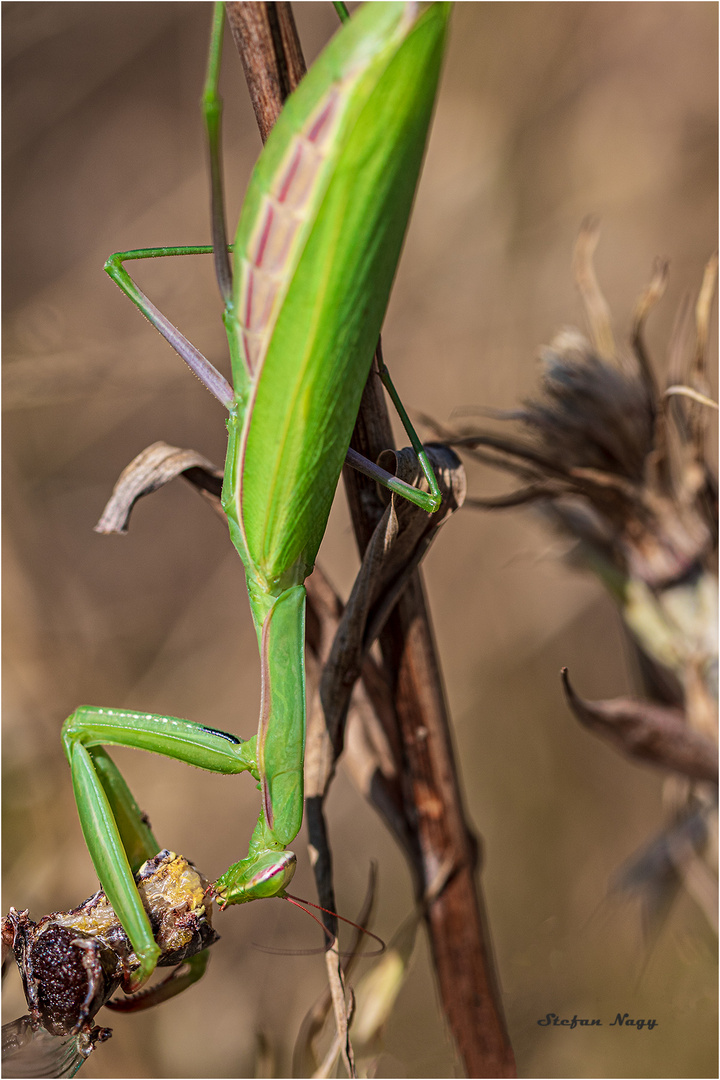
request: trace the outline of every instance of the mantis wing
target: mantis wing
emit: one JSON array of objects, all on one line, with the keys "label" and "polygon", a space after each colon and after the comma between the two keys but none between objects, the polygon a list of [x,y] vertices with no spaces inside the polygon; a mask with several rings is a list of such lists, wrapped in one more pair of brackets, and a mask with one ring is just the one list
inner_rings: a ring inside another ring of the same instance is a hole
[{"label": "mantis wing", "polygon": [[272,592],[301,582],[311,570],[324,530],[386,309],[418,179],[436,91],[450,5],[433,3],[418,17],[416,4],[370,3],[342,28],[289,100],[273,130],[253,176],[239,224],[235,248],[234,346],[236,387],[251,386],[242,435],[235,444],[231,483],[242,543],[258,576]]}]

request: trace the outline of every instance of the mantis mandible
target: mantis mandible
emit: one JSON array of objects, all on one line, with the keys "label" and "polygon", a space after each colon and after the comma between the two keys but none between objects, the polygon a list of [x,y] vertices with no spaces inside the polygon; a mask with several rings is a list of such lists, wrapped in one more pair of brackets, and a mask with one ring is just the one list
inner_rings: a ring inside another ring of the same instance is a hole
[{"label": "mantis mandible", "polygon": [[[218,85],[223,10],[216,4],[204,104],[210,144],[213,182],[213,246],[126,251],[109,257],[106,271],[228,410],[228,445],[222,500],[232,540],[243,561],[261,661],[262,685],[258,734],[247,741],[187,720],[115,709],[80,706],[64,723],[63,736],[85,840],[101,883],[136,952],[140,966],[124,980],[127,993],[142,985],[155,968],[159,953],[132,872],[159,847],[105,746],[120,745],[148,750],[220,773],[250,772],[261,789],[261,809],[246,857],[229,868],[212,887],[222,906],[283,894],[295,870],[296,856],[286,849],[300,830],[303,812],[305,579],[311,571],[322,538],[382,324],[416,188],[437,87],[449,11],[449,4],[371,3],[346,22],[289,99],[262,152],[250,182],[235,237],[231,272],[224,235],[219,159],[220,103]],[[194,348],[137,287],[122,264],[135,259],[213,251],[223,300],[234,387]],[[431,491],[411,487],[368,464],[352,462],[429,513],[439,509],[439,490],[416,435],[409,432]]]}]

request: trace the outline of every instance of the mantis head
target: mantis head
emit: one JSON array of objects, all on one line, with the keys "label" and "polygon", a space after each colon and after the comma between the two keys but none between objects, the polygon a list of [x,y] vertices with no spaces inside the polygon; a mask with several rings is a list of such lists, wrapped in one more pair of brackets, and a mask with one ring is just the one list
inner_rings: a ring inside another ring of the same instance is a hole
[{"label": "mantis head", "polygon": [[230,867],[210,889],[222,909],[229,905],[243,903],[258,899],[284,895],[285,889],[292,879],[296,868],[296,856],[292,851],[276,850],[267,850],[254,856],[244,859]]}]

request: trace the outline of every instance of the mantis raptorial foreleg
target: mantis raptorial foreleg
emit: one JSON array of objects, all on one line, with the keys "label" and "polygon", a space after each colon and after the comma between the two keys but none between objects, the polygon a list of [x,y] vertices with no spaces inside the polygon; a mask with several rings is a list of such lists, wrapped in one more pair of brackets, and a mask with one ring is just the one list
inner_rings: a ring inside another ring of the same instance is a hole
[{"label": "mantis raptorial foreleg", "polygon": [[[247,771],[259,779],[255,738],[244,742],[231,735],[178,718],[111,709],[80,707],[63,725],[63,743],[70,763],[76,800],[82,810],[81,823],[88,850],[113,908],[119,914],[141,964],[127,990],[132,991],[142,984],[153,970],[160,951],[153,937],[147,916],[131,875],[140,865],[160,848],[120,773],[103,747],[117,745],[149,750],[212,771],[229,774]],[[278,893],[279,878],[286,885],[294,873],[295,857],[268,833],[263,813],[251,843],[249,858],[229,869],[224,877],[229,892],[234,884],[235,890],[228,902],[242,902],[237,890],[238,879],[242,874],[248,900],[263,895],[263,882],[269,874]]]},{"label": "mantis raptorial foreleg", "polygon": [[[138,986],[154,968],[158,949],[132,877],[134,856],[155,840],[102,746],[121,745],[146,749],[217,772],[250,772],[261,786],[261,809],[247,857],[229,868],[212,887],[222,906],[283,894],[295,868],[295,855],[286,850],[302,824],[305,721],[304,650],[305,579],[313,568],[378,340],[419,174],[438,79],[449,5],[367,4],[342,28],[287,102],[253,173],[232,249],[232,270],[227,257],[219,157],[220,100],[217,91],[223,12],[216,6],[204,104],[210,149],[213,199],[213,246],[158,248],[117,253],[106,262],[108,273],[228,410],[228,447],[222,497],[232,540],[243,561],[261,658],[262,692],[258,735],[247,741],[178,718],[83,707],[66,720],[63,733],[85,836],[96,870],[142,964],[132,984]],[[159,311],[133,281],[122,263],[161,256],[208,253],[214,250],[234,379],[232,386]],[[438,509],[441,495],[418,438],[400,411],[422,463],[430,492],[421,491],[350,455],[351,463],[430,513]],[[385,367],[380,363],[381,376],[396,400]]]}]

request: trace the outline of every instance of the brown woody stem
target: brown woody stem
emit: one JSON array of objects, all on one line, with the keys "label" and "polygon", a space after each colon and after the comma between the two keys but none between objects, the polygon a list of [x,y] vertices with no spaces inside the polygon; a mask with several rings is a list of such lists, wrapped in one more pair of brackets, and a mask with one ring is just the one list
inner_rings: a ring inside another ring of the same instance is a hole
[{"label": "brown woody stem", "polygon": [[[477,845],[464,815],[440,673],[420,575],[415,573],[379,637],[387,675],[393,691],[397,730],[388,736],[401,745],[405,769],[403,817],[408,831],[395,830],[413,867],[417,899],[423,903],[443,1008],[469,1077],[515,1077],[514,1058],[502,1013],[482,895],[476,877]],[[292,89],[304,68],[289,4],[227,3],[228,18],[243,61],[260,130],[264,140],[279,114],[287,85]],[[394,444],[380,380],[373,371],[366,387],[351,446],[372,461]],[[343,475],[358,545],[362,555],[383,509],[372,482],[346,467]],[[438,889],[437,882],[450,867],[446,885]]]}]

